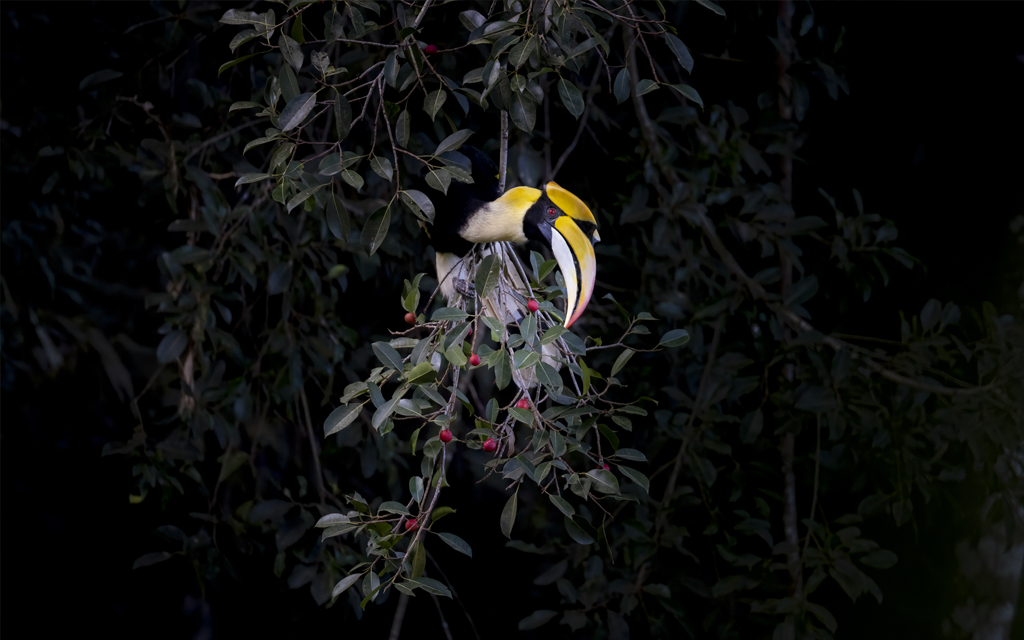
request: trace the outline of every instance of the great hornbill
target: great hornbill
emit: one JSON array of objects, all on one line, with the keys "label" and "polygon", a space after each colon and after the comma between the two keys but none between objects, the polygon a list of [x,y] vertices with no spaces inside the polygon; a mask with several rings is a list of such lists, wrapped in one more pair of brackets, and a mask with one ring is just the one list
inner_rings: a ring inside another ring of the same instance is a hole
[{"label": "great hornbill", "polygon": [[[500,194],[497,167],[492,160],[476,148],[466,145],[459,150],[471,163],[472,183],[452,182],[445,197],[435,199],[435,218],[427,233],[436,253],[437,274],[442,293],[451,302],[458,292],[465,293],[472,279],[463,260],[475,244],[502,242],[524,243],[536,239],[551,250],[562,273],[567,292],[564,326],[569,327],[579,318],[590,299],[596,279],[596,261],[593,244],[600,240],[595,219],[588,207],[577,196],[550,181],[540,189],[520,186]],[[500,318],[504,323],[522,318],[525,308],[510,312],[511,318]]]}]

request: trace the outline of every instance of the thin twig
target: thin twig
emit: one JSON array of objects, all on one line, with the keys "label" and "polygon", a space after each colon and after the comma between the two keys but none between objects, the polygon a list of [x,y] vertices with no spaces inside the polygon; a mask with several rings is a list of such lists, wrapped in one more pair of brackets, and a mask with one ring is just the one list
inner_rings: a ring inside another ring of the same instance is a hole
[{"label": "thin twig", "polygon": [[508,144],[509,131],[508,120],[508,112],[503,109],[500,113],[501,130],[500,130],[499,171],[499,185],[498,187],[499,193],[504,193],[506,182],[507,166]]},{"label": "thin twig", "polygon": [[671,501],[675,486],[690,439],[688,433],[695,421],[697,416],[703,409],[704,398],[715,362],[725,318],[724,314],[719,316],[715,326],[713,337],[708,353],[708,359],[695,396],[693,409],[683,433],[683,439],[673,465],[661,503],[662,509],[666,508]]},{"label": "thin twig", "polygon": [[389,640],[399,640],[402,625],[407,608],[409,597],[407,593],[401,593],[389,635]]}]

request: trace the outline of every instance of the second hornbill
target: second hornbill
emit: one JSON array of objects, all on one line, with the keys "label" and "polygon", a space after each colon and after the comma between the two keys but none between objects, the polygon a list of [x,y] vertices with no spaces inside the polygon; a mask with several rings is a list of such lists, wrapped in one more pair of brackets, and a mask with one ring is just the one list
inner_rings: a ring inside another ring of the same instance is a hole
[{"label": "second hornbill", "polygon": [[432,226],[428,227],[428,235],[436,253],[437,274],[442,293],[451,302],[458,290],[472,281],[462,261],[475,244],[498,242],[524,243],[536,239],[551,250],[563,275],[567,291],[564,326],[569,327],[579,318],[590,299],[596,279],[596,261],[593,244],[600,240],[595,219],[589,208],[577,196],[550,181],[541,189],[519,186],[502,193],[499,189],[498,166],[479,149],[466,145],[459,150],[471,163],[472,184],[452,181],[445,197],[435,199],[435,218]]}]

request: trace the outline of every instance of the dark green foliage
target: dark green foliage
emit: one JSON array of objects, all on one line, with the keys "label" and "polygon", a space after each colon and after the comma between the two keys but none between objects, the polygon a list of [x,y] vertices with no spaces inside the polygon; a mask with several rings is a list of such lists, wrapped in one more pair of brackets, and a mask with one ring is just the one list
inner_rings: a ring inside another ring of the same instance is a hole
[{"label": "dark green foliage", "polygon": [[[503,579],[489,560],[503,544],[539,568],[534,601],[499,624],[524,630],[555,627],[580,637],[828,637],[870,598],[883,603],[880,575],[901,560],[877,541],[933,526],[958,505],[983,506],[976,527],[1003,527],[1008,543],[1020,537],[1021,427],[1024,421],[1024,325],[989,305],[966,311],[935,299],[903,316],[898,341],[839,332],[838,305],[860,304],[916,263],[897,243],[896,226],[852,189],[794,205],[793,166],[811,99],[838,99],[849,87],[832,63],[842,36],[811,29],[800,7],[790,30],[737,5],[725,18],[770,36],[781,73],[758,88],[757,109],[703,100],[689,74],[702,63],[676,33],[683,10],[670,4],[551,3],[551,10],[485,2],[410,6],[363,1],[228,10],[185,5],[186,29],[162,6],[165,45],[181,48],[204,37],[223,38],[218,78],[173,80],[174,63],[92,71],[80,81],[82,119],[59,146],[5,148],[5,171],[43,177],[27,211],[4,216],[3,380],[53,377],[89,362],[109,379],[111,405],[126,404],[133,418],[103,450],[131,476],[130,500],[167,511],[162,544],[136,561],[135,569],[188,557],[202,587],[230,588],[245,563],[309,594],[341,622],[375,603],[391,608],[390,593],[449,597],[472,588],[431,555],[451,548],[479,579],[524,593],[530,581],[517,572]],[[599,280],[613,285],[568,333],[557,326],[564,286],[548,256],[475,255],[477,293],[501,290],[511,273],[528,283],[542,306],[504,337],[505,322],[472,305],[443,306],[423,235],[435,216],[431,196],[468,177],[458,150],[466,142],[498,156],[502,111],[508,115],[508,187],[557,179],[591,204],[601,226]],[[139,207],[167,233],[137,244],[138,222],[119,229],[86,213],[86,203],[112,190],[137,191]],[[447,491],[452,457],[497,495],[494,520],[481,523]],[[516,376],[533,367],[540,384],[530,395],[538,411],[517,408]],[[571,153],[584,134],[611,148],[598,160]],[[559,347],[560,372],[540,358],[543,344]],[[558,126],[576,132],[564,149],[551,145]],[[492,437],[502,442],[495,459],[478,451]],[[569,171],[573,163],[611,166],[614,170]],[[436,435],[450,427],[458,440],[445,446]],[[688,9],[725,14],[711,1]],[[405,310],[418,316],[418,328],[402,323]]]}]

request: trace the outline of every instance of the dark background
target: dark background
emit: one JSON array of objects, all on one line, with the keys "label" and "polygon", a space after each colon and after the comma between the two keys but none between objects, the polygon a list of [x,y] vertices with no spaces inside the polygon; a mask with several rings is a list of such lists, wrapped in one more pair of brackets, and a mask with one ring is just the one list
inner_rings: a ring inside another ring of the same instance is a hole
[{"label": "dark background", "polygon": [[[825,188],[845,210],[854,211],[850,187],[859,188],[867,208],[897,222],[901,245],[928,267],[893,270],[891,285],[829,324],[880,337],[899,337],[899,309],[917,310],[932,296],[972,308],[991,300],[1002,313],[1020,312],[1018,296],[1024,260],[1008,223],[1024,211],[1021,152],[1024,148],[1024,42],[1024,4],[864,4],[813,5],[823,24],[845,26],[840,69],[852,90],[835,102],[816,89],[795,174],[796,210],[828,218],[832,213],[816,189]],[[123,459],[99,457],[105,442],[123,438],[132,419],[127,408],[118,414],[99,404],[107,378],[80,369],[78,376],[63,375],[43,386],[5,385],[2,397],[3,631],[23,630],[35,635],[98,630],[111,637],[135,636],[188,637],[211,624],[215,636],[305,636],[311,633],[385,635],[394,605],[370,607],[358,627],[337,628],[335,611],[317,607],[306,589],[291,591],[269,571],[274,554],[236,569],[242,579],[229,590],[200,593],[191,568],[181,558],[132,572],[132,561],[157,547],[152,530],[167,521],[156,500],[129,506],[130,472]],[[27,119],[46,117],[58,142],[76,121],[72,94],[83,76],[111,64],[111,50],[127,53],[104,39],[154,15],[145,4],[84,4],[32,5],[2,4],[2,118],[25,127]],[[955,523],[927,523],[927,533],[900,528],[900,564],[875,578],[886,597],[882,605],[866,603],[867,616],[839,620],[839,637],[939,637],[941,621],[954,604],[947,587],[958,566],[951,553],[946,565],[923,565],[930,550],[951,549],[965,532]],[[527,612],[495,581],[528,585],[538,567],[537,559],[503,547],[495,523],[505,499],[475,483],[464,458],[455,462],[451,500],[483,524],[463,533],[478,555],[473,561],[442,548],[444,565],[463,569],[448,574],[483,637],[495,637],[493,629],[511,629]],[[708,104],[732,100],[755,111],[754,79],[772,71],[775,57],[770,43],[706,12],[691,11],[679,30],[697,59],[692,80]],[[122,242],[132,243],[147,225],[133,193],[114,193],[94,204],[94,216],[110,229],[123,224]],[[190,69],[210,77],[227,55],[228,32],[219,32],[190,51]],[[412,598],[404,629],[406,636],[437,634],[436,609],[428,597]],[[134,265],[110,265],[130,288],[158,282],[154,250]],[[23,206],[22,193],[41,188],[4,168],[4,212]],[[472,637],[458,601],[443,604],[455,638]],[[590,143],[585,137],[566,170],[601,176],[602,167],[585,166]],[[10,133],[0,134],[6,166]],[[4,278],[17,278],[4,260]]]}]

